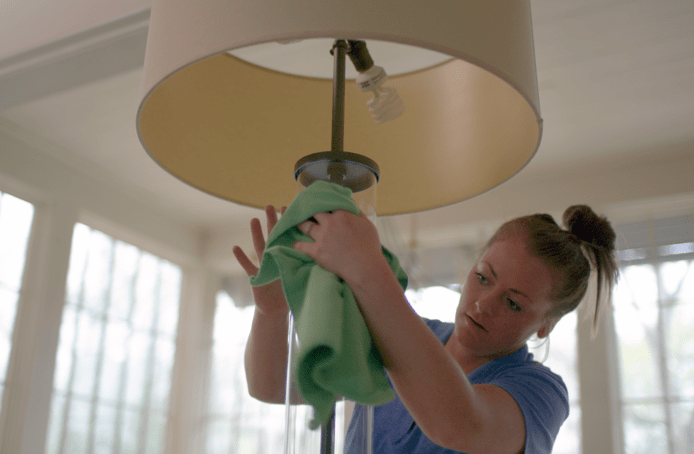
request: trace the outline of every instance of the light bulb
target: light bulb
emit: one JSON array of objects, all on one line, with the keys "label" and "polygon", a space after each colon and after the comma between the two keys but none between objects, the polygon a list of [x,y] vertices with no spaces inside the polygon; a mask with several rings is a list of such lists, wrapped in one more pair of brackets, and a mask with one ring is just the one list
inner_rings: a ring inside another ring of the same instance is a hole
[{"label": "light bulb", "polygon": [[374,92],[374,97],[366,102],[373,117],[377,124],[381,124],[387,121],[398,118],[404,111],[405,107],[401,98],[394,87],[378,87]]},{"label": "light bulb", "polygon": [[374,65],[357,75],[356,81],[361,91],[366,92],[370,91],[374,93],[374,97],[366,102],[377,124],[381,124],[385,122],[399,117],[404,111],[404,104],[397,91],[394,87],[382,86],[387,79],[387,75],[382,67]]}]

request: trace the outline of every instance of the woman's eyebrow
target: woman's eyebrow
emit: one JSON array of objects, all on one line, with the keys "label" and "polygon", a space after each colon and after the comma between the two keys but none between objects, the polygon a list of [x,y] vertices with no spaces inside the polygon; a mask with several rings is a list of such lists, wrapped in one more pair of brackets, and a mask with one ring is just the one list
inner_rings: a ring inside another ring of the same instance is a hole
[{"label": "woman's eyebrow", "polygon": [[[516,294],[520,295],[528,299],[530,298],[527,295],[520,291],[516,289],[511,288],[509,291]],[[497,275],[494,269],[491,264],[487,262],[482,262],[485,263],[489,268],[491,273],[496,280],[497,276]]]},{"label": "woman's eyebrow", "polygon": [[522,296],[528,299],[530,298],[527,295],[516,289],[510,289],[508,290],[514,293]]},{"label": "woman's eyebrow", "polygon": [[485,261],[484,263],[487,265],[490,270],[490,271],[494,278],[497,278],[497,274],[496,274],[494,269],[491,264]]}]

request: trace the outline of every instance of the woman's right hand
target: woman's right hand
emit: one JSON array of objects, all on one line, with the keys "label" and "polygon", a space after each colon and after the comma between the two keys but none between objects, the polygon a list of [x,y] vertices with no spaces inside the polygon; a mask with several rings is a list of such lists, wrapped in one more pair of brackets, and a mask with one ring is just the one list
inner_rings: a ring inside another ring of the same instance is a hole
[{"label": "woman's right hand", "polygon": [[[278,279],[264,286],[252,287],[256,308],[264,315],[269,317],[280,316],[286,316],[289,310],[281,285],[281,281]],[[258,218],[253,218],[250,225],[254,249],[257,257],[261,259],[265,248],[266,242],[262,229],[261,222]],[[237,260],[248,276],[251,277],[257,275],[259,269],[247,255],[239,246],[234,246],[233,252]],[[269,205],[265,208],[268,236],[278,221],[277,210],[272,206]],[[286,207],[281,207],[280,214],[285,213]]]}]

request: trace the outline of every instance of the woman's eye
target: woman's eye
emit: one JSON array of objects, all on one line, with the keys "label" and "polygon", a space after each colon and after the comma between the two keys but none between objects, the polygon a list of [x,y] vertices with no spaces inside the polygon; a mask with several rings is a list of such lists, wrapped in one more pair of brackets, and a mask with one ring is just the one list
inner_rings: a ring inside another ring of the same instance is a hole
[{"label": "woman's eye", "polygon": [[488,282],[487,278],[483,275],[480,273],[476,273],[479,281],[482,284],[487,284]]},{"label": "woman's eye", "polygon": [[522,308],[517,303],[510,299],[508,299],[508,304],[510,309],[516,312],[520,312]]}]

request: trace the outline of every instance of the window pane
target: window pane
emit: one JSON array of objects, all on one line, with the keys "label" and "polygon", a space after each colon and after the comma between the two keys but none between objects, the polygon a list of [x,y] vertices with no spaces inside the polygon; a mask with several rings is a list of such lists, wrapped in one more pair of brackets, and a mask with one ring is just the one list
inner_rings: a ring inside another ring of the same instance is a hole
[{"label": "window pane", "polygon": [[75,334],[77,327],[77,310],[72,306],[66,306],[63,311],[57,355],[56,362],[56,368],[54,374],[54,389],[59,392],[64,394],[68,393],[71,368],[73,361],[73,349]]},{"label": "window pane", "polygon": [[106,304],[110,301],[107,296],[112,274],[111,264],[111,254],[113,247],[112,241],[105,235],[95,231],[90,235],[89,248],[89,256],[88,254],[82,285],[81,305],[86,309],[90,309],[95,315],[100,315],[104,313]]},{"label": "window pane", "polygon": [[51,403],[51,409],[48,433],[47,436],[47,445],[46,454],[60,454],[60,445],[62,437],[62,433],[64,426],[62,422],[64,414],[66,399],[59,394],[55,394]]},{"label": "window pane", "polygon": [[0,193],[0,287],[18,291],[20,287],[23,271],[27,244],[34,212],[33,205],[7,194]]},{"label": "window pane", "polygon": [[144,416],[140,411],[123,411],[123,428],[120,434],[121,438],[121,449],[124,454],[136,454],[140,453],[139,436],[140,438],[140,427],[143,422]]},{"label": "window pane", "polygon": [[77,339],[73,346],[74,352],[74,367],[72,391],[81,396],[87,398],[92,395],[97,371],[97,363],[100,344],[101,324],[96,320],[87,312],[83,312],[78,316]]},{"label": "window pane", "polygon": [[227,418],[219,417],[209,419],[207,429],[207,454],[227,454],[230,452],[229,447],[231,444],[231,423]]},{"label": "window pane", "polygon": [[[250,397],[247,390],[243,360],[245,345],[250,330],[254,307],[238,308],[226,293],[220,293],[217,298],[217,305],[214,322],[211,377],[208,404],[207,429],[207,453],[237,453],[250,454],[279,453],[283,452],[285,436],[285,406],[262,403]],[[320,447],[320,431],[307,430],[312,414],[312,409],[308,406],[296,406],[296,438],[297,452],[304,454],[318,454]],[[335,453],[342,452],[344,435],[344,403],[338,403],[336,409]]]},{"label": "window pane", "polygon": [[158,412],[151,412],[148,421],[148,431],[146,449],[146,453],[157,454],[163,452],[164,448],[163,440],[165,436],[166,420],[166,415]]},{"label": "window pane", "polygon": [[615,323],[618,339],[621,368],[621,378],[622,394],[624,398],[641,398],[661,395],[661,386],[658,371],[658,361],[656,356],[658,348],[657,322],[659,315],[657,300],[657,287],[654,267],[646,265],[637,265],[624,269],[614,293]]},{"label": "window pane", "polygon": [[[536,348],[531,348],[536,360],[541,361],[546,354],[547,357],[543,364],[562,377],[569,393],[570,409],[569,417],[562,426],[558,435],[552,453],[557,454],[572,454],[580,451],[576,448],[581,446],[581,433],[580,420],[581,414],[577,364],[577,312],[571,312],[563,317],[556,325],[550,335],[548,340],[539,340],[540,344]],[[534,341],[529,345],[533,347]]]},{"label": "window pane", "polygon": [[10,354],[14,321],[16,313],[18,294],[15,290],[0,287],[0,377],[0,384],[4,383],[5,379],[5,373],[8,363]]},{"label": "window pane", "polygon": [[116,258],[113,271],[109,312],[110,317],[124,321],[129,319],[132,307],[132,303],[134,298],[134,285],[137,274],[139,253],[138,249],[133,246],[118,242],[115,249],[115,256]]},{"label": "window pane", "polygon": [[127,323],[117,320],[108,324],[106,328],[106,336],[103,354],[99,384],[99,396],[102,401],[114,405],[119,400],[122,387],[122,383],[125,364],[127,357],[127,341],[129,333],[129,328]]},{"label": "window pane", "polygon": [[670,391],[673,395],[687,397],[694,397],[694,329],[694,304],[682,304],[666,311],[666,315],[669,319],[669,331],[667,335],[667,348],[669,353]]},{"label": "window pane", "polygon": [[81,224],[77,224],[74,229],[70,257],[70,263],[67,281],[67,303],[78,306],[84,281],[84,276],[89,248],[90,229],[86,226]]},{"label": "window pane", "polygon": [[109,405],[101,405],[97,407],[95,427],[94,454],[112,454],[114,442],[115,431],[117,420],[117,412],[116,408]]},{"label": "window pane", "polygon": [[661,265],[660,270],[660,274],[662,281],[663,290],[666,297],[672,297],[677,298],[684,281],[684,278],[689,270],[690,266],[690,263],[686,261],[679,261],[675,262],[668,262]]},{"label": "window pane", "polygon": [[[54,380],[54,399],[47,448],[48,452],[66,452],[71,454],[119,452],[123,453],[160,452],[163,448],[174,352],[180,290],[180,271],[176,266],[78,223],[75,228],[67,286],[68,290],[61,327]],[[167,310],[169,333],[161,334],[156,329],[164,296],[171,307]],[[162,290],[162,282],[168,283],[167,290]]]},{"label": "window pane", "polygon": [[136,284],[136,297],[135,308],[132,322],[137,330],[151,330],[154,326],[154,318],[156,308],[154,304],[157,284],[157,264],[155,258],[148,254],[143,254],[140,259],[139,266],[139,272]]},{"label": "window pane", "polygon": [[687,273],[684,277],[682,281],[682,286],[680,290],[679,297],[682,303],[694,304],[694,261],[690,261]]},{"label": "window pane", "polygon": [[169,339],[157,339],[155,347],[153,366],[154,367],[153,374],[151,396],[151,406],[160,411],[166,411],[168,407],[170,385],[171,369],[173,362],[175,345]]},{"label": "window pane", "polygon": [[555,442],[552,452],[554,454],[573,454],[582,452],[580,446],[582,445],[581,438],[581,409],[579,401],[572,401],[570,404],[570,412],[569,416],[562,426]]},{"label": "window pane", "polygon": [[161,270],[160,300],[159,321],[159,331],[163,334],[167,334],[173,337],[176,333],[179,309],[179,298],[181,283],[181,272],[179,268],[167,263],[163,263]]},{"label": "window pane", "polygon": [[624,407],[624,422],[625,452],[632,454],[643,454],[664,453],[668,452],[666,427],[664,421],[663,406],[654,404],[633,404]]},{"label": "window pane", "polygon": [[91,407],[90,402],[78,398],[70,399],[69,406],[68,420],[64,423],[67,425],[67,430],[65,442],[66,452],[71,453],[78,453],[87,452],[87,445],[89,433],[90,419],[90,413]]},{"label": "window pane", "polygon": [[126,389],[125,400],[128,405],[137,407],[144,399],[144,395],[148,370],[149,358],[148,354],[150,349],[151,340],[150,336],[140,332],[132,333],[128,347],[129,347],[126,384],[125,385]]},{"label": "window pane", "polygon": [[694,402],[690,401],[681,403],[673,406],[673,421],[675,425],[674,429],[676,450],[674,454],[691,454],[694,450]]},{"label": "window pane", "polygon": [[460,297],[460,293],[441,286],[435,286],[406,291],[406,296],[415,311],[424,318],[440,320],[446,322],[454,322],[455,318],[455,312],[459,302]]},{"label": "window pane", "polygon": [[694,442],[694,339],[691,328],[694,324],[694,263],[691,259],[692,243],[681,243],[646,249],[645,264],[623,267],[620,281],[615,292],[615,322],[617,329],[621,371],[625,445],[625,453],[660,452],[672,454],[693,452]]},{"label": "window pane", "polygon": [[2,399],[11,349],[13,332],[15,322],[21,284],[24,268],[28,240],[34,213],[34,207],[29,203],[4,193],[0,192],[0,407]]}]

